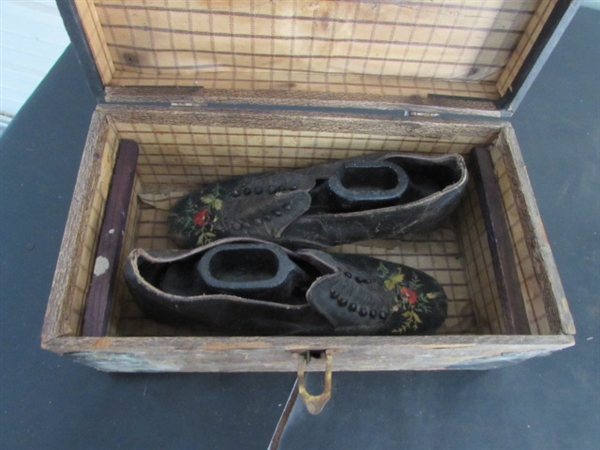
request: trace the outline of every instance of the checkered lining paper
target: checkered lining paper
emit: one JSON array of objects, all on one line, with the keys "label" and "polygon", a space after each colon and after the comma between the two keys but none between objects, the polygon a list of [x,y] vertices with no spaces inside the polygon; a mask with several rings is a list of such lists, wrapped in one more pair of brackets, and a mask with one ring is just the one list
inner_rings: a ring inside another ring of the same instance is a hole
[{"label": "checkered lining paper", "polygon": [[[119,139],[133,139],[140,144],[140,156],[121,258],[121,264],[132,248],[163,249],[172,246],[166,237],[168,208],[181,194],[200,185],[247,173],[302,167],[376,151],[401,151],[429,154],[456,152],[466,156],[474,146],[487,145],[495,141],[498,133],[475,137],[457,134],[452,138],[384,136],[375,135],[189,125],[170,125],[115,122],[111,124],[103,154],[104,172],[110,173]],[[330,251],[364,254],[415,267],[432,275],[441,283],[450,299],[449,317],[437,334],[505,334],[506,330],[498,293],[480,205],[471,180],[465,197],[452,219],[434,232],[399,241],[373,241],[366,243],[341,246]],[[532,334],[550,334],[559,332],[549,322],[538,281],[533,271],[532,259],[523,234],[522,220],[516,209],[513,192],[501,152],[495,148],[492,152],[503,195],[511,236],[516,248],[515,259]],[[200,329],[176,328],[160,324],[144,317],[127,290],[119,268],[110,334],[124,336],[169,336],[210,334]],[[73,326],[79,320],[93,265],[94,245],[101,221],[102,210],[108,188],[106,181],[101,181],[93,202],[94,212],[88,224],[85,250],[79,270],[78,287],[73,302]],[[167,205],[156,207],[140,200],[140,195],[158,192],[174,192]]]},{"label": "checkered lining paper", "polygon": [[108,86],[199,86],[212,89],[281,90],[425,97],[429,94],[447,95],[494,100],[506,93],[555,5],[558,0],[489,0],[481,3],[467,0],[380,2],[298,0],[263,2],[221,1],[100,0],[75,3],[102,80]]}]

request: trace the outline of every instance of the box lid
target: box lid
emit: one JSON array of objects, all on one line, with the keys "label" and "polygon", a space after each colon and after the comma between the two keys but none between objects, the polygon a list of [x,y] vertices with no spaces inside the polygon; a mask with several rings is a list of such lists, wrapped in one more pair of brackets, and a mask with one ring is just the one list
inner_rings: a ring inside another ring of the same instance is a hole
[{"label": "box lid", "polygon": [[172,2],[165,1],[71,0],[58,3],[68,31],[95,93],[109,102],[151,102],[194,105],[212,103],[345,107],[407,110],[414,114],[433,114],[444,113],[507,116],[513,113],[580,4],[580,0],[491,0],[476,2],[466,0],[342,1],[303,0],[287,1],[192,0]]}]

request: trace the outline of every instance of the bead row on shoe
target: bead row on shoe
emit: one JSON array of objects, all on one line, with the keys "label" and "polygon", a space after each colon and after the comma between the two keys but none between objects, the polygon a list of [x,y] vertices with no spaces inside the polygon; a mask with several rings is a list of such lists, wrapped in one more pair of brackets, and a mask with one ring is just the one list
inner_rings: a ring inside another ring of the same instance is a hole
[{"label": "bead row on shoe", "polygon": [[[239,230],[243,227],[245,228],[249,228],[252,226],[247,222],[232,222],[232,226],[234,230]],[[272,218],[268,215],[265,215],[263,219],[259,218],[255,218],[253,221],[255,225],[259,226],[263,224],[263,222],[268,221]],[[284,214],[279,210],[273,210],[272,213],[274,216],[279,217]],[[286,204],[281,207],[287,211],[291,210],[291,204]]]},{"label": "bead row on shoe", "polygon": [[363,307],[359,309],[357,303],[349,303],[348,299],[343,298],[336,290],[332,289],[330,293],[331,298],[337,301],[338,305],[342,307],[348,306],[348,311],[353,312],[358,311],[359,315],[363,317],[369,316],[374,319],[374,318],[378,317],[382,320],[386,320],[388,316],[388,312],[384,311],[379,312],[373,308],[370,312],[367,308]]},{"label": "bead row on shoe", "polygon": [[[286,189],[286,187],[282,185],[277,186],[279,187],[272,186],[268,186],[267,190],[269,194],[274,194],[278,192],[282,192],[286,190],[295,191],[297,188],[297,186],[291,186]],[[250,187],[246,187],[239,190],[234,190],[231,195],[234,197],[238,197],[243,194],[243,195],[247,196],[251,195],[253,191]],[[263,188],[260,186],[256,186],[254,189],[254,194],[259,195],[263,193]]]},{"label": "bead row on shoe", "polygon": [[[358,276],[355,277],[355,282],[359,284],[364,283],[364,284],[368,284],[372,282],[372,280],[367,278],[363,278]],[[348,278],[352,278],[353,276],[354,275],[350,272],[345,272],[344,275]]]}]

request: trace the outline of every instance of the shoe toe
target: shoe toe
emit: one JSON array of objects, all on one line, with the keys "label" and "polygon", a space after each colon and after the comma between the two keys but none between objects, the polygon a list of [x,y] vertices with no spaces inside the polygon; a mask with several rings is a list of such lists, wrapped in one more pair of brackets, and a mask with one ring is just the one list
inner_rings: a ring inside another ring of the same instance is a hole
[{"label": "shoe toe", "polygon": [[328,264],[335,267],[334,273],[319,278],[307,292],[308,303],[330,321],[339,333],[374,334],[424,334],[434,332],[445,320],[447,313],[447,298],[443,289],[435,279],[424,272],[402,265],[360,255],[330,255],[315,251],[308,251],[324,260]]},{"label": "shoe toe", "polygon": [[392,309],[395,305],[393,295],[385,290],[380,283],[367,283],[369,279],[362,274],[354,275],[349,272],[343,273],[339,272],[335,274],[323,277],[316,282],[307,293],[307,298],[312,307],[329,320],[339,333],[364,333],[368,334],[381,332],[388,328],[386,320],[391,314]]},{"label": "shoe toe", "polygon": [[180,199],[172,209],[168,218],[170,239],[180,248],[189,248],[205,245],[215,240],[232,236],[243,237],[251,237],[270,240],[278,238],[286,227],[309,209],[311,200],[308,192],[316,182],[312,177],[292,172],[281,172],[268,174],[247,176],[207,186],[191,193]]}]

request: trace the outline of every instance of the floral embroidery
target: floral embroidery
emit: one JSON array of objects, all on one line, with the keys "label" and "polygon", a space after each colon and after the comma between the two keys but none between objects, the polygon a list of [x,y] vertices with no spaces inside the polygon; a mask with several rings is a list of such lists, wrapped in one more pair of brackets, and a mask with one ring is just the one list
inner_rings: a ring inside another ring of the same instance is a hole
[{"label": "floral embroidery", "polygon": [[178,215],[175,220],[181,225],[181,232],[187,237],[195,237],[197,246],[205,245],[214,240],[217,236],[217,232],[222,230],[220,226],[221,211],[223,206],[221,189],[217,184],[210,193],[199,198],[190,196],[185,203],[183,213]]},{"label": "floral embroidery", "polygon": [[210,219],[210,214],[207,207],[197,212],[193,217],[194,222],[198,227],[202,227],[206,225]]},{"label": "floral embroidery", "polygon": [[381,263],[378,268],[378,273],[384,280],[384,286],[395,294],[398,310],[404,319],[402,325],[391,332],[396,333],[405,333],[409,331],[418,331],[419,326],[422,322],[423,314],[429,314],[433,311],[430,301],[439,297],[440,293],[436,292],[427,293],[423,291],[423,287],[416,272],[408,279],[407,275],[399,267],[393,274],[385,264]]},{"label": "floral embroidery", "polygon": [[399,291],[402,298],[406,301],[413,305],[417,303],[418,299],[417,300],[417,295],[415,291],[409,288],[405,287],[401,287]]}]

